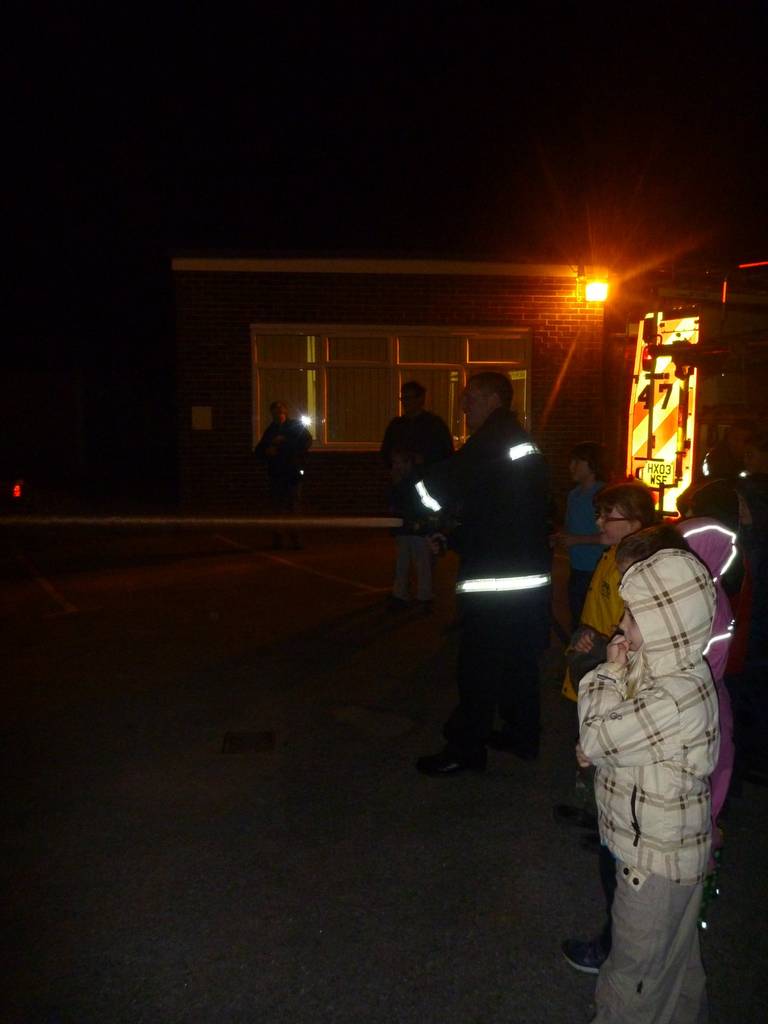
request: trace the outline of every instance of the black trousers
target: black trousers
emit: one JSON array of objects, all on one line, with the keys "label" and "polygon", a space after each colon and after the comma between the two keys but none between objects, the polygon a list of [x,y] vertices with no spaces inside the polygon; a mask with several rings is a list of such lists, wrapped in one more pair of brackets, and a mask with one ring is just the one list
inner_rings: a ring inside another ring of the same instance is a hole
[{"label": "black trousers", "polygon": [[538,656],[549,641],[549,588],[541,588],[547,592],[523,598],[516,594],[471,594],[464,598],[461,617],[462,627],[458,657],[458,683],[459,703],[444,727],[444,735],[451,750],[461,756],[472,757],[483,751],[493,728],[496,710],[503,721],[503,729],[509,740],[534,754],[538,749],[540,726],[540,692]]},{"label": "black trousers", "polygon": [[270,477],[268,481],[268,490],[271,510],[275,515],[295,513],[298,509],[301,492],[301,482],[292,478]]}]

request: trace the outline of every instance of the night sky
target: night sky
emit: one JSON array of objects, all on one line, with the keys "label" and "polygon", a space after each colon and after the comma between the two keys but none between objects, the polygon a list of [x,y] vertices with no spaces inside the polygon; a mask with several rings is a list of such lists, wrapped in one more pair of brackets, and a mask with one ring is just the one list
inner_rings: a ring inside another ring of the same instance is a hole
[{"label": "night sky", "polygon": [[[87,372],[93,417],[118,409],[135,430],[138,415],[151,433],[152,408],[166,408],[173,376],[171,253],[183,251],[285,255],[387,255],[606,263],[623,271],[686,260],[729,262],[765,257],[767,231],[765,62],[768,4],[547,4],[534,15],[523,4],[504,15],[477,15],[478,4],[401,5],[363,17],[364,5],[325,6],[323,15],[285,4],[279,13],[236,14],[234,5],[193,4],[102,8],[108,15],[42,4],[8,22],[7,97],[12,105],[6,159],[12,182],[5,188],[12,260],[8,330],[11,365],[76,367]],[[102,437],[126,452],[120,426],[113,421]],[[132,401],[142,381],[142,401]]]}]

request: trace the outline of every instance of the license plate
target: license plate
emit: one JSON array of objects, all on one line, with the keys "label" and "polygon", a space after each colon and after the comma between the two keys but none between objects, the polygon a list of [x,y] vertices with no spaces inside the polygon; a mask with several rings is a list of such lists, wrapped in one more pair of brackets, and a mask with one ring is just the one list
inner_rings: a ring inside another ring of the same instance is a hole
[{"label": "license plate", "polygon": [[657,486],[662,483],[666,485],[671,484],[674,479],[674,464],[660,461],[650,461],[645,464],[643,472],[644,481],[651,486]]}]

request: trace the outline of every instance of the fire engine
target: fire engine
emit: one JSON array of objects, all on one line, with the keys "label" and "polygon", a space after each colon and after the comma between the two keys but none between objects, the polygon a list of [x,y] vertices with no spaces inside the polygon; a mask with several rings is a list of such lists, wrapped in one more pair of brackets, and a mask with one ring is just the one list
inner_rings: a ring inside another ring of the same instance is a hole
[{"label": "fire engine", "polygon": [[[768,405],[768,261],[741,264],[724,278],[718,295],[676,288],[669,296],[669,308],[649,313],[638,324],[629,408],[626,474],[645,483],[656,492],[659,511],[666,516],[677,516],[676,498],[701,476],[703,455],[736,416],[766,417]],[[657,297],[664,299],[662,288]]]}]

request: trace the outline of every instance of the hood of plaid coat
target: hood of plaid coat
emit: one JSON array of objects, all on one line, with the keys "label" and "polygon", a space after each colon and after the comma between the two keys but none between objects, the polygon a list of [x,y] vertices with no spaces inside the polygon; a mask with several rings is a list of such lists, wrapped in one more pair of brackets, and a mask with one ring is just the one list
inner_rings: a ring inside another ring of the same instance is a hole
[{"label": "hood of plaid coat", "polygon": [[633,614],[643,637],[646,663],[653,678],[691,669],[699,665],[711,633],[715,603],[715,588],[708,570],[692,552],[663,548],[644,561],[633,564],[626,572],[619,587],[620,595]]}]

